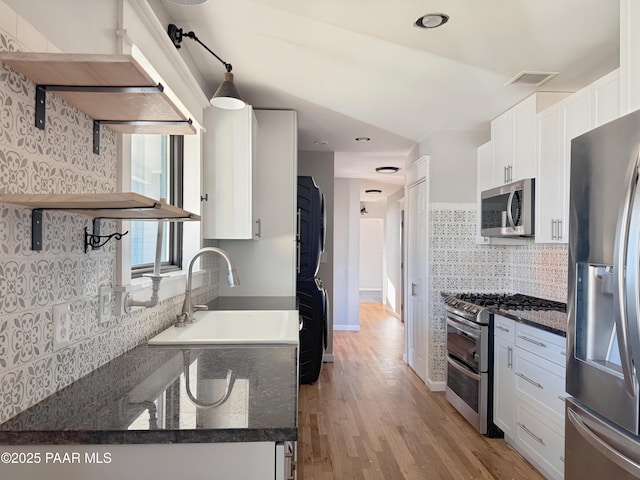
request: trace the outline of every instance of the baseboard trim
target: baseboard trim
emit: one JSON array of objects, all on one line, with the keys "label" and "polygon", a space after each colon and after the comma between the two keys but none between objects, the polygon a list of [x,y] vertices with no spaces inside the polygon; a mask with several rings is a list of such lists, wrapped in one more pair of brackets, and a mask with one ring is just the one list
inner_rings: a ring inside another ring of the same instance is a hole
[{"label": "baseboard trim", "polygon": [[401,318],[400,314],[391,309],[389,306],[385,305],[384,307],[386,312],[398,319],[402,319]]},{"label": "baseboard trim", "polygon": [[333,326],[333,330],[348,331],[359,331],[361,326],[357,325],[338,325],[334,324]]},{"label": "baseboard trim", "polygon": [[435,382],[428,379],[427,380],[426,384],[430,391],[437,392],[445,391],[446,389],[446,383],[445,381],[441,381]]}]

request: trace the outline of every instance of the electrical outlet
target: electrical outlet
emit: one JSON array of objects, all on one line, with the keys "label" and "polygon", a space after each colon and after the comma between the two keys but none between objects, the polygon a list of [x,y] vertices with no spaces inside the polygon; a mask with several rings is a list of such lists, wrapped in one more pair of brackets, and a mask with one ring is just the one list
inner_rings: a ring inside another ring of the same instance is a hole
[{"label": "electrical outlet", "polygon": [[71,343],[72,316],[71,303],[66,303],[54,306],[53,311],[54,335],[54,350],[57,350],[66,346]]},{"label": "electrical outlet", "polygon": [[101,286],[99,289],[99,302],[98,323],[101,325],[107,322],[111,319],[111,288],[108,286]]}]

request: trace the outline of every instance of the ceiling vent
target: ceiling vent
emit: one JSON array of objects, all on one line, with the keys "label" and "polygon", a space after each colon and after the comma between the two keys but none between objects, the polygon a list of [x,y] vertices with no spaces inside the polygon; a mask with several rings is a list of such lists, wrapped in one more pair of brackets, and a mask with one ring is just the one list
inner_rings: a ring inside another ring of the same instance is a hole
[{"label": "ceiling vent", "polygon": [[524,71],[519,73],[514,77],[505,83],[505,85],[513,85],[535,87],[539,86],[545,83],[554,77],[558,75],[558,72],[548,72],[528,71]]}]

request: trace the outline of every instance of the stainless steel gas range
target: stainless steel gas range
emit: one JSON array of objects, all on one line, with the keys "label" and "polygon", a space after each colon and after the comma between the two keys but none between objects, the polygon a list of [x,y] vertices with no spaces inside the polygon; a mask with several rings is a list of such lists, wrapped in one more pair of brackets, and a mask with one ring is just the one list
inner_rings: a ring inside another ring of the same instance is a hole
[{"label": "stainless steel gas range", "polygon": [[497,310],[560,310],[564,308],[564,304],[557,302],[519,294],[460,293],[446,296],[444,302],[447,326],[447,375],[446,398],[480,433],[492,437],[502,437],[502,431],[493,424],[493,312]]}]

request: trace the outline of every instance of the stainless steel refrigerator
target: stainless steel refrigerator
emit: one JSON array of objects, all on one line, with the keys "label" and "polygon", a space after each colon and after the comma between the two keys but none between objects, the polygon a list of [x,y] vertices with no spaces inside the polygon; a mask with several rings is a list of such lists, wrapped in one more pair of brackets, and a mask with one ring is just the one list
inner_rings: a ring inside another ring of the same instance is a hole
[{"label": "stainless steel refrigerator", "polygon": [[595,129],[573,140],[571,150],[569,261],[567,392],[571,395],[566,404],[565,455],[565,476],[566,480],[605,479],[640,479],[640,394],[639,389],[640,349],[640,189],[638,184],[640,164],[640,110]]}]

